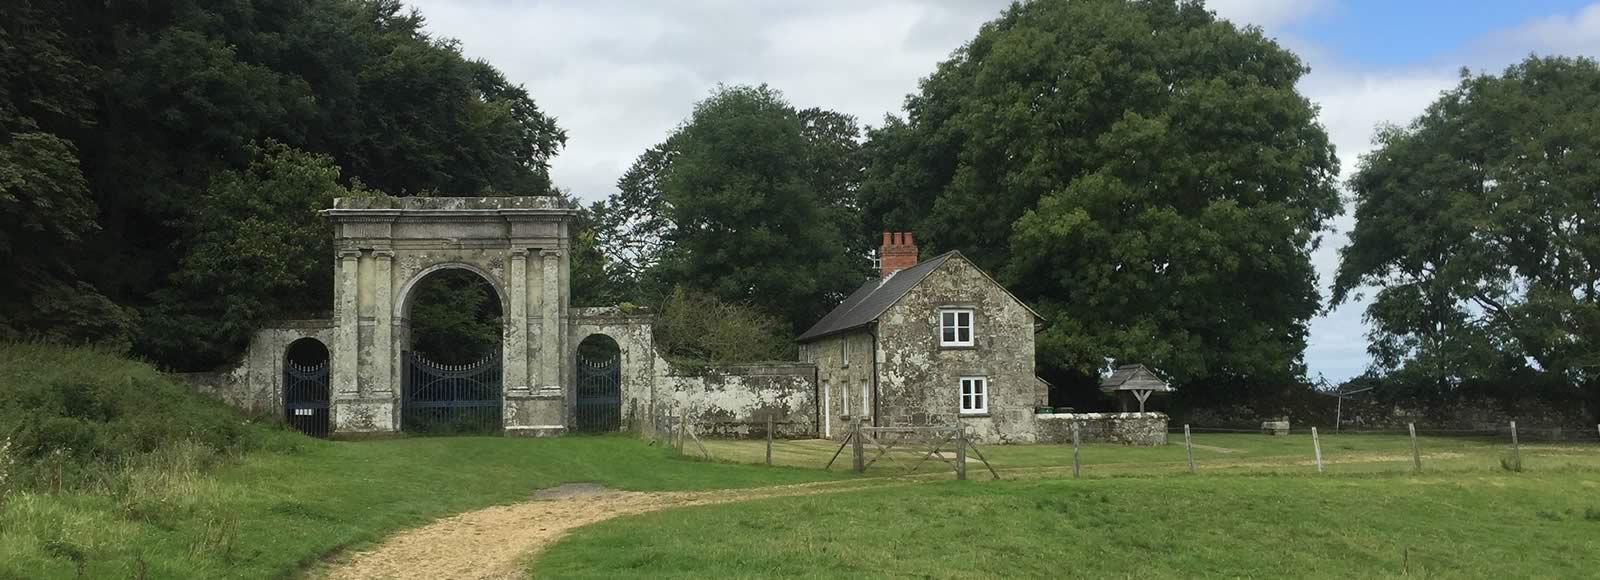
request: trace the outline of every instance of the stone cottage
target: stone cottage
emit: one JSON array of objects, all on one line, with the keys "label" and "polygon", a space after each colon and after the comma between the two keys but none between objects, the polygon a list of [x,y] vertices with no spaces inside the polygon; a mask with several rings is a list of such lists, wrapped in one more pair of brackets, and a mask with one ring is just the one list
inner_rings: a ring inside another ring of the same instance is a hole
[{"label": "stone cottage", "polygon": [[842,437],[851,418],[860,417],[867,426],[926,426],[963,424],[976,439],[993,442],[1031,442],[1035,440],[1035,407],[1046,402],[1048,386],[1036,377],[1034,363],[1035,332],[1040,316],[957,251],[952,251],[920,262],[912,233],[884,233],[879,277],[869,280],[798,338],[801,360],[816,364],[820,431],[823,437]]}]

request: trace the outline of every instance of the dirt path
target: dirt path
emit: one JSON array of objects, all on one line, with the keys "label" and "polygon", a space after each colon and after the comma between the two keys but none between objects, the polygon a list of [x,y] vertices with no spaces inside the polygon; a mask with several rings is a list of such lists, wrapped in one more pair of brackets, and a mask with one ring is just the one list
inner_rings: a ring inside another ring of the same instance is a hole
[{"label": "dirt path", "polygon": [[677,507],[714,504],[756,499],[837,492],[862,487],[859,481],[803,484],[750,489],[695,492],[631,492],[610,490],[594,484],[571,484],[537,492],[531,501],[477,510],[442,519],[391,536],[366,550],[340,556],[312,571],[308,577],[335,580],[414,578],[494,580],[525,579],[528,560],[575,528],[618,517]]}]

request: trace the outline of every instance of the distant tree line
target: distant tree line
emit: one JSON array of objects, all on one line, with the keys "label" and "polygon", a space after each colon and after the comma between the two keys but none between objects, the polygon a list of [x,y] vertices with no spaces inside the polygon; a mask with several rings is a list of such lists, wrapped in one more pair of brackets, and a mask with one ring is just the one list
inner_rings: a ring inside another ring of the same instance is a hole
[{"label": "distant tree line", "polygon": [[[1374,364],[1360,382],[1392,395],[1437,399],[1471,393],[1600,403],[1600,311],[1595,300],[1600,278],[1599,66],[1588,58],[1531,58],[1499,75],[1471,73],[1408,127],[1384,127],[1341,198],[1338,159],[1312,103],[1295,89],[1308,66],[1259,30],[1220,20],[1199,1],[1037,0],[1008,7],[926,77],[900,113],[867,128],[848,115],[795,103],[767,85],[720,86],[619,178],[615,195],[581,209],[573,254],[574,303],[653,305],[663,317],[663,346],[686,360],[711,361],[785,356],[789,340],[871,275],[870,252],[880,231],[914,230],[925,254],[959,249],[1044,315],[1037,366],[1067,402],[1093,402],[1096,378],[1110,365],[1136,361],[1167,372],[1185,405],[1256,404],[1264,414],[1310,387],[1304,357],[1310,319],[1366,293]],[[525,92],[487,64],[464,59],[451,41],[426,36],[421,17],[385,0],[329,0],[141,3],[97,10],[23,0],[0,13],[0,128],[0,257],[15,274],[0,281],[0,337],[112,342],[173,367],[211,366],[236,355],[253,324],[327,302],[331,281],[326,229],[314,212],[338,195],[558,194],[546,169],[566,136]],[[1327,301],[1310,258],[1349,202],[1357,225]]]}]

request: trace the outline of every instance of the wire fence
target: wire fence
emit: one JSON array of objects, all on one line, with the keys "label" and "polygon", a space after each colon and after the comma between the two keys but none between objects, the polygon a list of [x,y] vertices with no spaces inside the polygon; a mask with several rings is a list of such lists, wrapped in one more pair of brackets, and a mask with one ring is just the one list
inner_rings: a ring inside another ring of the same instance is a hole
[{"label": "wire fence", "polygon": [[1275,436],[1253,428],[1170,425],[1165,445],[1141,446],[1089,441],[1075,433],[1071,442],[1009,445],[980,443],[969,431],[950,428],[897,429],[849,426],[832,439],[816,439],[808,424],[753,421],[698,421],[684,414],[659,417],[657,433],[651,437],[688,457],[705,460],[829,469],[881,476],[951,474],[963,479],[970,465],[987,477],[1108,477],[1171,474],[1435,472],[1497,470],[1600,469],[1600,424],[1588,431],[1565,426],[1524,426],[1513,423],[1475,428],[1444,428],[1426,427],[1345,429],[1333,432],[1319,427],[1296,428]]}]

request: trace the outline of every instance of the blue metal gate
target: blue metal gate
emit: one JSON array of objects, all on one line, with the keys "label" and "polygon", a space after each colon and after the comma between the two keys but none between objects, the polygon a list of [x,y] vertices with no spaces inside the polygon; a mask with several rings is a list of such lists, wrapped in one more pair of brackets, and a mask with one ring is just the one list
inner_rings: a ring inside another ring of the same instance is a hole
[{"label": "blue metal gate", "polygon": [[498,355],[491,355],[477,362],[464,365],[445,365],[428,360],[418,352],[403,352],[404,367],[402,375],[402,429],[407,432],[433,434],[497,433],[503,429],[502,368]]},{"label": "blue metal gate", "polygon": [[325,438],[330,432],[329,409],[329,384],[330,368],[328,360],[308,367],[286,360],[284,370],[283,395],[286,422],[307,435]]},{"label": "blue metal gate", "polygon": [[577,361],[576,430],[582,432],[597,432],[616,431],[621,428],[620,376],[621,372],[620,356],[614,355],[598,360],[579,355]]}]

